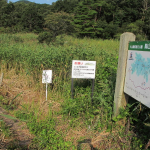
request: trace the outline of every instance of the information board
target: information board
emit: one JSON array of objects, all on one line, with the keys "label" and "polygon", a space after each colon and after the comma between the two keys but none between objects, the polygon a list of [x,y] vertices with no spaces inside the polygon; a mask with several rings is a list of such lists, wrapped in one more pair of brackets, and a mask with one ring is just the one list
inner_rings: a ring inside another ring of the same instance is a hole
[{"label": "information board", "polygon": [[129,43],[128,54],[126,72],[125,83],[124,88],[124,92],[126,93],[135,99],[139,101],[143,104],[150,108],[150,41],[143,41],[135,42],[135,41]]},{"label": "information board", "polygon": [[91,79],[95,79],[96,62],[97,61],[87,61],[77,60],[73,60],[72,63],[72,78],[76,78]]},{"label": "information board", "polygon": [[43,70],[42,77],[42,83],[52,83],[52,70]]}]

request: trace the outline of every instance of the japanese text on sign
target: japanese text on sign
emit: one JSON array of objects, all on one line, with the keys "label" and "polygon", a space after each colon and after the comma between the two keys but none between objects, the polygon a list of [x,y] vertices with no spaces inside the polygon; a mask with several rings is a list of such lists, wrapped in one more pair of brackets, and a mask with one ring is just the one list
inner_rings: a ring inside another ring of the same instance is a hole
[{"label": "japanese text on sign", "polygon": [[95,75],[96,61],[87,61],[73,60],[72,63],[72,78],[80,78],[91,79],[95,79]]}]

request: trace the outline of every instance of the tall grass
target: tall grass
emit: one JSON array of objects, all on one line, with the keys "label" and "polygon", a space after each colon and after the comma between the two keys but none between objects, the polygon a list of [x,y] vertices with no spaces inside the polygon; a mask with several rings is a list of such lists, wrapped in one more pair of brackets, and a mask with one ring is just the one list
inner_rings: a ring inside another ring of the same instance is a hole
[{"label": "tall grass", "polygon": [[[29,78],[33,77],[34,81],[31,85],[40,91],[44,89],[41,86],[41,82],[42,70],[50,69],[53,70],[53,84],[49,92],[53,93],[57,93],[62,98],[59,101],[61,105],[61,111],[57,113],[62,115],[64,119],[72,128],[79,125],[79,123],[84,122],[84,128],[92,129],[100,132],[103,130],[112,131],[114,126],[114,122],[112,122],[113,104],[113,100],[115,89],[116,72],[117,68],[118,57],[119,41],[115,40],[87,39],[89,38],[79,39],[69,36],[64,36],[64,42],[65,42],[63,46],[57,45],[46,45],[45,43],[41,44],[36,41],[37,35],[33,34],[0,34],[0,71],[15,69],[16,74],[23,74]],[[73,144],[68,143],[64,143],[63,139],[61,138],[62,134],[58,134],[55,128],[57,121],[51,115],[48,119],[47,117],[43,120],[39,121],[36,113],[30,113],[34,111],[25,111],[24,113],[18,111],[16,114],[17,117],[28,120],[28,126],[33,134],[38,135],[34,142],[38,142],[40,147],[49,149],[52,148],[52,143],[54,149],[67,148]],[[83,79],[74,79],[74,99],[70,99],[71,95],[71,74],[72,60],[87,60],[96,61],[96,74],[94,92],[93,103],[91,103],[91,80]],[[52,126],[45,125],[47,124],[52,124]],[[50,139],[53,137],[57,137],[52,140]],[[136,145],[138,147],[141,141]],[[123,143],[123,148],[125,145]],[[59,139],[59,142],[56,140]],[[59,146],[55,145],[59,144]],[[42,125],[44,128],[43,130]]]},{"label": "tall grass", "polygon": [[[24,74],[30,78],[32,77],[34,80],[33,86],[38,86],[40,91],[42,70],[50,69],[53,70],[53,85],[51,91],[54,93],[58,92],[63,98],[63,102],[61,102],[61,114],[74,120],[73,118],[82,118],[85,122],[85,126],[92,126],[93,129],[99,129],[103,127],[106,122],[111,119],[112,111],[114,90],[116,74],[117,64],[117,57],[119,42],[112,40],[100,40],[102,39],[92,40],[87,38],[81,39],[74,38],[69,36],[64,36],[65,43],[63,46],[57,45],[51,45],[49,46],[44,43],[40,45],[36,39],[38,35],[32,34],[1,34],[0,37],[0,63],[1,71],[15,69],[16,74]],[[94,96],[93,100],[93,104],[91,104],[91,80],[74,80],[74,99],[70,99],[71,93],[71,74],[72,60],[87,60],[96,61],[96,74]],[[70,125],[74,122],[75,121],[71,121]]]},{"label": "tall grass", "polygon": [[[115,82],[117,65],[117,53],[119,45],[118,41],[109,40],[104,41],[99,39],[100,40],[91,40],[87,38],[80,40],[75,38],[69,37],[63,37],[67,43],[63,46],[53,46],[55,45],[48,46],[44,44],[39,44],[34,38],[37,36],[33,34],[26,34],[23,36],[19,34],[13,35],[0,34],[1,44],[0,58],[1,68],[2,72],[3,67],[9,69],[15,68],[17,74],[23,70],[26,75],[34,78],[35,84],[41,82],[41,78],[42,70],[49,69],[53,70],[53,91],[59,91],[63,96],[67,96],[67,99],[70,95],[70,82],[71,74],[72,60],[91,60],[96,61],[96,80],[95,78],[94,105],[95,107],[99,106],[102,101],[101,98],[105,99],[105,104],[108,104],[107,108],[112,108]],[[81,94],[87,95],[87,99],[90,99],[90,95],[91,81],[89,80],[75,80],[75,98],[83,99],[85,98],[81,98]]]},{"label": "tall grass", "polygon": [[[40,82],[39,80],[43,69],[53,69],[53,80],[55,89],[62,89],[66,83],[70,84],[72,60],[94,60],[97,62],[96,73],[96,87],[101,86],[101,84],[109,84],[109,83],[102,83],[102,81],[107,82],[112,76],[112,74],[115,74],[117,65],[117,57],[118,41],[111,41],[105,40],[107,41],[99,40],[94,41],[87,39],[79,40],[74,38],[64,37],[67,42],[64,46],[55,46],[51,45],[50,47],[44,44],[40,44],[34,39],[37,35],[32,34],[21,36],[19,34],[15,35],[11,35],[1,34],[0,37],[1,41],[1,45],[0,58],[1,64],[5,64],[8,69],[15,68],[17,73],[22,69],[28,74],[33,76],[36,81]],[[112,48],[110,50],[107,46]],[[66,89],[63,90],[66,91]],[[94,88],[97,89],[99,88]]]}]

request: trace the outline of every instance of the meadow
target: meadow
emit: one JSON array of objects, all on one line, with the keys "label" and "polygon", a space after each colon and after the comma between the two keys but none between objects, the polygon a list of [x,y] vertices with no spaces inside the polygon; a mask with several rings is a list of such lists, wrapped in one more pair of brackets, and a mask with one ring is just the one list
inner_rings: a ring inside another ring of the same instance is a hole
[{"label": "meadow", "polygon": [[[58,36],[56,42],[49,45],[45,43],[39,43],[37,39],[38,35],[31,33],[19,33],[17,34],[0,34],[0,74],[4,72],[4,84],[6,83],[10,87],[2,86],[1,91],[1,105],[16,117],[26,122],[31,133],[35,135],[35,136],[30,147],[34,149],[88,149],[82,145],[87,143],[91,148],[100,149],[143,149],[149,136],[142,135],[139,139],[136,133],[131,130],[128,124],[129,120],[137,119],[135,110],[134,112],[134,118],[130,113],[131,104],[126,109],[121,111],[121,115],[117,118],[113,119],[113,103],[114,99],[116,75],[118,58],[119,44],[119,40],[113,40],[91,39],[87,38],[81,39],[69,36]],[[94,92],[93,103],[91,103],[91,87],[92,81],[87,79],[74,79],[74,99],[71,99],[71,74],[72,60],[87,60],[96,61],[96,74]],[[45,102],[45,84],[42,84],[42,71],[49,69],[53,71],[52,85],[48,85],[48,100]],[[137,107],[137,111],[142,106],[138,104]],[[10,95],[8,91],[12,91]],[[122,119],[125,121],[120,121]],[[143,131],[147,132],[148,130]]]}]

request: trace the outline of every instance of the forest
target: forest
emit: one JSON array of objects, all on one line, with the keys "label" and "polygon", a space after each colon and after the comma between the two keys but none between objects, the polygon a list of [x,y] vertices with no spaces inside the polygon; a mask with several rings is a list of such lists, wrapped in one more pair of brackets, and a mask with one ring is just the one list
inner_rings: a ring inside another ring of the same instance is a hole
[{"label": "forest", "polygon": [[53,5],[43,4],[38,4],[24,0],[20,0],[14,3],[10,2],[8,4],[6,0],[0,0],[0,32],[6,33],[27,32],[33,32],[39,34],[40,32],[40,41],[42,42],[45,40],[50,41],[54,39],[58,35],[63,34],[67,34],[82,38],[83,37],[97,38],[106,39],[118,39],[123,32],[131,32],[135,34],[137,40],[145,39],[146,40],[150,39],[150,0],[96,0],[59,0],[51,4]]}]

